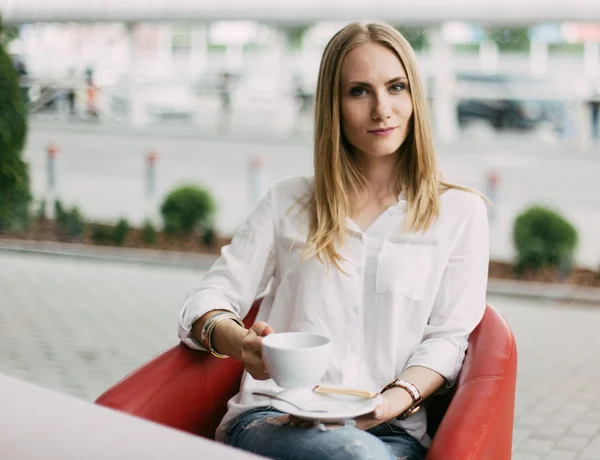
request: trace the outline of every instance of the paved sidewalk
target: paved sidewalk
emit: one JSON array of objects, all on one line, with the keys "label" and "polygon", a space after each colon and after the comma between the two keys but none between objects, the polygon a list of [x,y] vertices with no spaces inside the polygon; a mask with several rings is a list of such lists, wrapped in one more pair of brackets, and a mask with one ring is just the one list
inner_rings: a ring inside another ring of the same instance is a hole
[{"label": "paved sidewalk", "polygon": [[[163,350],[177,343],[176,331],[177,317],[181,305],[203,274],[201,270],[157,266],[125,265],[107,261],[101,263],[83,259],[74,259],[0,252],[0,372],[91,401],[130,371]],[[600,392],[596,389],[600,376],[600,335],[596,333],[600,318],[600,309],[542,300],[522,300],[490,295],[489,299],[507,318],[516,336],[519,352],[519,369],[515,432],[515,460],[568,459],[595,460],[600,459]]]}]

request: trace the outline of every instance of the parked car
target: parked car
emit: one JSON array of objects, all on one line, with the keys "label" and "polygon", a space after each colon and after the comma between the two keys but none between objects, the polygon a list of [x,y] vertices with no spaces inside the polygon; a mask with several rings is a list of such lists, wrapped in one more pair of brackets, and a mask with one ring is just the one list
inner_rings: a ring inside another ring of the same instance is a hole
[{"label": "parked car", "polygon": [[495,129],[517,129],[524,130],[533,129],[545,124],[551,126],[556,132],[564,129],[566,110],[565,105],[557,96],[556,91],[548,81],[520,75],[472,73],[461,72],[457,74],[458,101],[457,106],[457,114],[459,125],[464,126],[473,121],[479,120],[488,121]]}]

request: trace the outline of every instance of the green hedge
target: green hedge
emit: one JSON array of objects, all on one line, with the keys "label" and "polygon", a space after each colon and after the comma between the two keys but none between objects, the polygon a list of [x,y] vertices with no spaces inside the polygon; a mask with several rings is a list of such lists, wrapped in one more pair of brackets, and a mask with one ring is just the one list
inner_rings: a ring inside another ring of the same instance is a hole
[{"label": "green hedge", "polygon": [[[27,115],[17,73],[9,56],[0,41],[0,231],[24,231],[29,227],[30,219],[29,207],[31,200],[29,172],[27,164],[23,160],[21,155],[25,143],[27,131]],[[0,17],[0,36],[2,33],[2,22]]]},{"label": "green hedge", "polygon": [[516,218],[513,230],[513,240],[518,256],[516,267],[520,273],[528,268],[538,270],[547,266],[554,266],[563,270],[570,268],[578,241],[577,229],[556,211],[540,206],[535,206],[528,209]]},{"label": "green hedge", "polygon": [[170,235],[186,235],[198,230],[205,230],[211,227],[216,210],[216,203],[212,196],[206,189],[193,185],[186,185],[175,189],[168,194],[160,208],[166,233]]}]

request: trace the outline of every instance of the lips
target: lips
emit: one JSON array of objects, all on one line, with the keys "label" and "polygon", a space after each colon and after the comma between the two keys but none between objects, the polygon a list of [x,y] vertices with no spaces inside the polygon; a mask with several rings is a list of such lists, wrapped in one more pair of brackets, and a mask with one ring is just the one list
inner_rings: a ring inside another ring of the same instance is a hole
[{"label": "lips", "polygon": [[392,132],[397,128],[395,127],[390,127],[388,128],[384,128],[373,130],[368,131],[369,133],[379,135],[383,135],[388,134]]}]

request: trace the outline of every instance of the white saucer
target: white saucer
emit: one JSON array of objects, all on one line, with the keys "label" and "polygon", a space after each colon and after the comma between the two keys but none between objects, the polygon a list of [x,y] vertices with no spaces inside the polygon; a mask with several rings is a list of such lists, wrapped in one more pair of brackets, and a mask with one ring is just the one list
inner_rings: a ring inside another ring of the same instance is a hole
[{"label": "white saucer", "polygon": [[[353,396],[334,394],[323,394],[312,392],[313,387],[284,390],[276,394],[279,397],[286,399],[304,409],[316,409],[325,410],[328,412],[312,412],[299,409],[283,401],[275,399],[271,399],[271,405],[276,409],[302,419],[330,422],[353,419],[359,416],[373,411],[382,401],[380,394],[374,398],[369,399]],[[341,385],[327,385],[338,388],[348,388]]]}]

